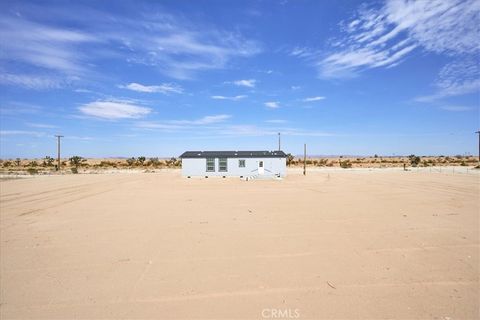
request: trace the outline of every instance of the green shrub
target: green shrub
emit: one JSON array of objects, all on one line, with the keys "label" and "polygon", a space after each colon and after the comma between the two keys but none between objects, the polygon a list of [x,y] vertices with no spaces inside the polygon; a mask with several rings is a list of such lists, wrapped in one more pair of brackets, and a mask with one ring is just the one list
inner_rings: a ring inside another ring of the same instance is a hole
[{"label": "green shrub", "polygon": [[31,175],[38,174],[38,170],[35,168],[31,167],[27,169],[27,172]]},{"label": "green shrub", "polygon": [[144,156],[141,156],[137,158],[137,163],[142,166],[143,166],[144,163],[146,159]]},{"label": "green shrub", "polygon": [[28,166],[33,167],[39,166],[37,165],[39,164],[35,161],[31,161],[28,165]]},{"label": "green shrub", "polygon": [[289,166],[293,163],[294,157],[292,154],[288,153],[287,156],[287,165]]},{"label": "green shrub", "polygon": [[416,167],[421,161],[420,157],[416,156],[413,154],[408,157],[410,162],[413,167]]},{"label": "green shrub", "polygon": [[159,159],[157,158],[159,157],[154,157],[149,159],[149,163],[148,164],[155,167],[159,165],[160,163]]},{"label": "green shrub", "polygon": [[344,160],[346,161],[339,161],[340,165],[340,167],[345,169],[347,168],[351,168],[352,166],[352,162],[351,164],[349,160]]},{"label": "green shrub", "polygon": [[78,168],[76,167],[72,167],[71,170],[72,173],[74,174],[78,174]]},{"label": "green shrub", "polygon": [[101,161],[99,165],[101,167],[115,167],[117,166],[115,162],[107,161]]},{"label": "green shrub", "polygon": [[46,156],[43,161],[43,166],[48,166],[48,167],[53,165],[54,161],[55,160],[51,157],[50,156]]},{"label": "green shrub", "polygon": [[128,166],[132,166],[136,163],[136,159],[133,157],[126,159],[127,164]]},{"label": "green shrub", "polygon": [[88,160],[80,156],[74,156],[70,158],[69,159],[70,164],[76,168],[77,168],[82,165]]}]

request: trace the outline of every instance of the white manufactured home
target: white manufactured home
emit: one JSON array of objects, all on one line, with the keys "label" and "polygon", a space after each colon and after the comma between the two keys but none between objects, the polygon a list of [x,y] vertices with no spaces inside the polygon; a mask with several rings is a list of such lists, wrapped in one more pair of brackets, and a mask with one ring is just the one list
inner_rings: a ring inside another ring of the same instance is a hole
[{"label": "white manufactured home", "polygon": [[182,175],[186,177],[191,177],[200,176],[204,177],[215,176],[225,177],[229,176],[242,177],[284,177],[286,174],[286,154],[282,151],[186,151],[180,157],[182,161]]}]

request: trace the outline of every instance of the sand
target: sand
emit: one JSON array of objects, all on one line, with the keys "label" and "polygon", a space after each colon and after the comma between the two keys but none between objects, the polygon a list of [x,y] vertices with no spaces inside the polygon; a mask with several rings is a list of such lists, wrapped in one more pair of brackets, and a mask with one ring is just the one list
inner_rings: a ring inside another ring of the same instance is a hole
[{"label": "sand", "polygon": [[210,319],[479,319],[479,175],[429,172],[373,171],[311,171],[305,178],[296,169],[283,181],[242,181],[238,179],[182,179],[177,169],[155,173],[44,176],[0,182],[0,319],[97,319],[101,318]]}]

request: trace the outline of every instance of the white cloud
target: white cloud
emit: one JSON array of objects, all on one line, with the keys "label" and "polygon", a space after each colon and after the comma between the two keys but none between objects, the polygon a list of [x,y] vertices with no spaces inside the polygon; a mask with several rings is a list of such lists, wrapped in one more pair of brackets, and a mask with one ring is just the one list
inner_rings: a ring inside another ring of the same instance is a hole
[{"label": "white cloud", "polygon": [[274,108],[279,108],[280,106],[278,102],[272,101],[268,101],[270,102],[265,102],[264,105],[269,108],[276,109]]},{"label": "white cloud", "polygon": [[301,89],[301,86],[291,86],[291,90],[297,90]]},{"label": "white cloud", "polygon": [[289,52],[289,55],[301,58],[310,58],[314,56],[318,53],[310,48],[306,47],[295,47],[294,49]]},{"label": "white cloud", "polygon": [[194,120],[176,120],[170,121],[171,123],[180,124],[202,125],[203,125],[223,122],[228,119],[231,118],[231,115],[221,114],[220,115],[216,115],[206,116],[202,118]]},{"label": "white cloud", "polygon": [[314,97],[309,97],[302,100],[305,102],[311,102],[323,100],[326,98],[323,96],[316,96]]},{"label": "white cloud", "polygon": [[0,37],[2,40],[2,51],[1,60],[20,62],[28,64],[37,67],[59,72],[69,75],[77,75],[84,72],[85,68],[83,62],[85,57],[78,48],[82,44],[97,42],[98,38],[96,36],[83,32],[54,27],[18,18],[14,18],[2,16],[0,20]]},{"label": "white cloud", "polygon": [[279,119],[273,119],[269,120],[265,120],[266,123],[271,123],[278,124],[287,123],[287,120]]},{"label": "white cloud", "polygon": [[40,137],[47,135],[43,132],[32,131],[18,130],[0,130],[0,134],[1,136],[18,135],[28,135]]},{"label": "white cloud", "polygon": [[67,135],[63,137],[65,138],[64,139],[69,140],[73,140],[90,141],[95,140],[95,138],[94,137],[86,136],[73,136]]},{"label": "white cloud", "polygon": [[[125,15],[109,12],[106,19],[104,13],[100,13],[83,5],[76,5],[74,9],[67,10],[61,7],[43,6],[36,6],[37,10],[33,10],[34,5],[23,6],[19,3],[18,15],[9,14],[8,8],[0,14],[0,39],[2,39],[2,51],[0,55],[0,62],[5,62],[12,70],[5,70],[12,73],[13,67],[8,64],[21,66],[15,70],[30,69],[40,77],[45,71],[52,72],[61,77],[70,76],[76,80],[101,78],[102,74],[97,69],[105,59],[119,63],[142,64],[168,76],[179,79],[193,78],[200,71],[226,68],[233,59],[253,56],[261,51],[261,45],[256,41],[248,39],[237,32],[216,29],[210,25],[196,24],[180,15],[175,16],[167,13],[158,4],[150,4],[142,11],[131,10]],[[28,88],[49,89],[53,84],[41,84],[37,81]],[[10,78],[8,83],[20,85],[27,80]],[[57,21],[68,27],[58,27]],[[53,20],[48,18],[54,16]]]},{"label": "white cloud", "polygon": [[259,45],[255,42],[244,38],[237,34],[218,31],[211,29],[197,30],[189,29],[177,23],[174,27],[167,30],[162,28],[156,30],[158,35],[152,34],[147,38],[137,34],[144,40],[136,45],[141,49],[147,44],[147,55],[137,60],[157,67],[164,73],[172,77],[180,79],[187,79],[192,77],[197,71],[224,68],[231,59],[235,57],[248,57],[256,54],[260,52]]},{"label": "white cloud", "polygon": [[230,125],[219,129],[217,132],[219,134],[231,136],[261,136],[276,135],[280,132],[283,136],[332,136],[335,134],[324,132],[294,128],[283,127],[273,128],[267,128],[259,126],[253,125]]},{"label": "white cloud", "polygon": [[57,89],[63,87],[65,84],[65,82],[57,77],[47,76],[41,76],[26,74],[18,74],[4,73],[0,73],[0,84],[11,85],[27,89],[42,90]]},{"label": "white cloud", "polygon": [[210,124],[215,123],[222,122],[232,117],[229,115],[221,114],[223,115],[206,116],[196,121],[197,124]]},{"label": "white cloud", "polygon": [[115,101],[97,101],[86,104],[79,107],[79,111],[88,116],[104,119],[113,120],[133,118],[139,118],[144,116],[150,113],[151,109],[146,107],[140,106],[132,103],[128,101],[114,100]]},{"label": "white cloud", "polygon": [[58,126],[54,125],[39,123],[26,123],[27,126],[38,128],[45,128],[49,129],[58,128]]},{"label": "white cloud", "polygon": [[274,126],[271,124],[280,124],[288,122],[284,120],[267,120],[268,126],[260,126],[248,124],[232,124],[226,121],[232,117],[229,115],[214,115],[212,116],[206,116],[198,119],[190,120],[176,120],[154,121],[142,121],[136,123],[136,127],[140,129],[157,130],[164,132],[175,133],[183,132],[184,133],[193,133],[197,136],[199,133],[218,137],[219,135],[228,136],[255,136],[276,135],[280,132],[282,135],[297,136],[333,136],[334,134],[326,132],[280,126]]},{"label": "white cloud", "polygon": [[183,88],[178,85],[169,83],[164,83],[160,85],[149,85],[151,86],[144,85],[137,83],[131,83],[127,85],[122,85],[118,87],[122,88],[129,89],[129,90],[146,93],[165,93],[163,94],[172,93],[183,93]]},{"label": "white cloud", "polygon": [[458,112],[469,111],[473,109],[472,107],[462,106],[458,106],[452,105],[454,106],[445,106],[439,107],[442,109],[447,111]]},{"label": "white cloud", "polygon": [[3,115],[13,115],[26,114],[24,115],[31,114],[37,114],[43,112],[45,112],[42,107],[35,105],[30,104],[21,102],[6,102],[1,104],[0,107],[0,114]]},{"label": "white cloud", "polygon": [[341,23],[343,36],[338,39],[331,39],[331,51],[326,57],[322,57],[317,53],[306,55],[309,51],[304,48],[294,50],[292,54],[305,58],[314,59],[319,71],[320,76],[329,78],[353,76],[364,69],[382,67],[393,67],[399,64],[415,49],[420,48],[427,52],[433,52],[447,55],[470,54],[478,53],[478,15],[480,11],[480,2],[473,0],[421,1],[389,0],[377,10],[363,5],[356,16],[350,21],[345,21]]},{"label": "white cloud", "polygon": [[170,132],[179,131],[184,131],[193,129],[198,130],[198,128],[204,128],[209,125],[222,123],[231,118],[231,115],[222,114],[218,115],[213,115],[205,116],[201,118],[192,120],[175,120],[153,121],[142,121],[136,123],[136,127],[140,128],[149,129],[157,129]]},{"label": "white cloud", "polygon": [[136,127],[146,129],[155,129],[167,131],[176,131],[181,130],[187,128],[183,125],[178,125],[166,123],[149,121],[141,121],[143,122],[138,122],[136,123]]},{"label": "white cloud", "polygon": [[463,59],[454,61],[448,64],[441,69],[434,85],[436,89],[435,93],[425,96],[418,97],[414,100],[421,102],[429,102],[448,97],[462,95],[479,92],[480,90],[480,67],[475,57],[470,59]]},{"label": "white cloud", "polygon": [[248,87],[252,88],[255,87],[256,83],[256,80],[254,79],[248,79],[246,80],[238,80],[233,82],[235,85],[240,86]]},{"label": "white cloud", "polygon": [[243,99],[247,97],[246,95],[228,96],[215,95],[210,97],[213,99],[220,100],[228,100],[237,101]]}]

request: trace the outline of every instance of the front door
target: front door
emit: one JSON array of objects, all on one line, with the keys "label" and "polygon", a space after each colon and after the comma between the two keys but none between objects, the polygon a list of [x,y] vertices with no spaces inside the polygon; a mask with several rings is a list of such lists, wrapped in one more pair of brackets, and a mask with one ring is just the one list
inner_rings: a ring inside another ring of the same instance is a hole
[{"label": "front door", "polygon": [[264,173],[264,161],[259,161],[258,164],[258,174],[263,175]]}]

